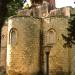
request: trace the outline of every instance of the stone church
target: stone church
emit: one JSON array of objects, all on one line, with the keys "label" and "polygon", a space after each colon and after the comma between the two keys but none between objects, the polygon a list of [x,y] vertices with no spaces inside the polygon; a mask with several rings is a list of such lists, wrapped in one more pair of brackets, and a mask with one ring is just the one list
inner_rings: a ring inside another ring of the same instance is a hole
[{"label": "stone church", "polygon": [[[65,42],[64,37],[63,39],[62,34],[67,35],[68,32],[67,29],[69,25],[68,23],[70,18],[70,14],[69,9],[67,6],[65,9],[63,9],[65,13],[64,14],[64,15],[57,15],[53,16],[53,14],[56,14],[55,12],[50,14],[52,14],[52,16],[50,15],[46,17],[40,17],[24,16],[14,16],[9,18],[8,21],[7,20],[2,28],[1,37],[1,42],[0,63],[0,67],[2,67],[2,71],[7,73],[7,75],[46,75],[48,71],[48,75],[75,75],[75,62],[74,64],[75,58],[75,50],[74,52],[75,46],[72,47],[74,48],[66,48],[63,46]],[[71,10],[71,15],[75,15],[73,14],[75,11]],[[47,54],[47,53],[49,53],[48,57]],[[59,10],[58,10],[59,12],[61,11]],[[45,15],[46,16],[45,13],[43,16]],[[58,14],[58,11],[57,13]]]}]

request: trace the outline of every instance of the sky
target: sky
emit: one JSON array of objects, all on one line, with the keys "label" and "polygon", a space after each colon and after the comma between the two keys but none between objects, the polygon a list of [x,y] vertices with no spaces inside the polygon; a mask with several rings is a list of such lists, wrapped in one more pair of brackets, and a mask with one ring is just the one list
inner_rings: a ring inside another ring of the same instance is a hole
[{"label": "sky", "polygon": [[[58,8],[66,7],[67,6],[72,6],[70,7],[75,8],[75,0],[52,0],[48,0],[52,2],[50,3],[53,3],[55,1],[55,7]],[[24,2],[24,7],[28,4],[30,8],[31,4],[31,0],[23,0]]]},{"label": "sky", "polygon": [[60,8],[68,6],[70,6],[74,8],[75,6],[75,2],[74,4],[75,0],[55,0],[55,4],[56,8]]}]

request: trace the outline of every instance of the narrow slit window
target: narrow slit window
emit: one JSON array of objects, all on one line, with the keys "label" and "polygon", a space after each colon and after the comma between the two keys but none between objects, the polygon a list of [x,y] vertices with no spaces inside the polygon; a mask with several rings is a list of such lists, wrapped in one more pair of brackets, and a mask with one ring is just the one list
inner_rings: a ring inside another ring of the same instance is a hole
[{"label": "narrow slit window", "polygon": [[9,38],[9,43],[10,43],[12,47],[16,45],[17,39],[17,30],[14,28],[13,27],[10,31]]},{"label": "narrow slit window", "polygon": [[49,29],[51,30],[48,30],[46,38],[47,39],[46,43],[47,41],[47,44],[52,44],[56,43],[56,33],[54,29]]}]

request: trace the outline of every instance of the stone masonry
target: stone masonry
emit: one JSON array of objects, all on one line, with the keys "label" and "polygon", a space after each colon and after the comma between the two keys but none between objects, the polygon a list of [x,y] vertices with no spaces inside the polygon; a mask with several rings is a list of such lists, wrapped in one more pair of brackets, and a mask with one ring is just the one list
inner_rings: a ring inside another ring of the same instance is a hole
[{"label": "stone masonry", "polygon": [[[51,40],[56,41],[54,45],[53,44],[53,48],[51,48],[49,58],[49,74],[52,75],[58,75],[59,70],[60,71],[64,73],[66,75],[68,75],[69,70],[71,70],[72,74],[73,75],[74,75],[74,67],[75,66],[71,65],[75,63],[73,62],[74,56],[75,55],[72,55],[71,57],[71,51],[72,53],[73,54],[74,50],[74,48],[73,47],[73,53],[72,51],[72,49],[68,48],[64,48],[63,46],[65,42],[65,41],[62,36],[62,34],[66,35],[67,33],[67,29],[69,25],[68,22],[69,19],[66,17],[53,17],[41,18],[25,17],[18,17],[17,16],[9,18],[8,23],[8,30],[7,47],[7,60],[6,67],[8,75],[39,75],[40,70],[45,73],[46,58],[46,54],[45,51],[44,46],[47,42],[46,38],[47,38],[48,31],[53,31],[53,34],[51,34],[50,39],[47,40],[53,39]],[[3,64],[5,64],[5,59],[4,54],[2,57],[4,57],[3,60]],[[6,50],[4,53],[6,54]],[[4,51],[4,49],[1,50]],[[72,58],[72,56],[73,56],[73,60]],[[5,33],[4,31],[3,33]],[[41,34],[41,38],[40,36]],[[72,62],[72,64],[70,63]],[[72,69],[71,67],[72,66]]]},{"label": "stone masonry", "polygon": [[6,22],[2,28],[1,37],[1,65],[5,70],[6,66],[6,60],[7,48],[7,32],[8,28],[7,30],[8,27]]},{"label": "stone masonry", "polygon": [[[64,48],[63,46],[65,42],[64,37],[63,39],[62,34],[66,35],[67,34],[67,30],[66,27],[67,29],[69,24],[68,23],[68,18],[64,17],[49,17],[51,18],[47,18],[43,19],[43,27],[44,39],[46,38],[49,30],[54,30],[54,31],[56,35],[54,37],[54,34],[50,36],[52,37],[50,38],[52,42],[52,40],[56,41],[54,45],[53,44],[53,48],[51,48],[49,58],[49,73],[52,75],[56,75],[56,73],[60,70],[65,73],[67,73],[69,69],[68,69],[70,64],[69,63],[70,58],[69,60],[70,57],[68,55],[68,51],[71,49],[67,48]],[[46,56],[45,49],[44,51],[44,62],[47,62],[45,60]],[[44,44],[45,44],[46,40],[45,39]]]},{"label": "stone masonry", "polygon": [[39,37],[40,33],[40,20],[38,19],[36,19],[32,17],[16,17],[14,18],[10,18],[8,21],[8,34],[7,49],[7,71],[8,75],[20,75],[18,74],[25,75],[36,75],[38,74],[40,70],[39,67],[40,67],[39,64],[40,64],[39,61],[40,57],[39,59],[40,50],[39,52],[40,45],[39,44],[40,42],[39,41],[40,37],[39,39],[40,35]]}]

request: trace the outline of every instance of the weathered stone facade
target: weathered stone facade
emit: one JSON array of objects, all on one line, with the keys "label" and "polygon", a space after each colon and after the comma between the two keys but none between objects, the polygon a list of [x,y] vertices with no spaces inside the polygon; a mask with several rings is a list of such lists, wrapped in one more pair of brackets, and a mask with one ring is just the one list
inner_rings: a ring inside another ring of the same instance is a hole
[{"label": "weathered stone facade", "polygon": [[[62,36],[62,34],[66,35],[67,33],[67,29],[66,29],[68,26],[68,18],[62,17],[50,17],[52,18],[47,18],[43,19],[43,26],[44,38],[46,38],[47,34],[50,29],[53,29],[54,30],[56,34],[55,39],[56,37],[55,41],[56,39],[56,43],[52,46],[54,47],[50,50],[49,61],[49,71],[50,75],[52,72],[52,74],[53,75],[52,71],[53,73],[55,70],[55,73],[59,71],[60,70],[62,70],[64,72],[68,72],[69,64],[69,59],[68,54],[69,48],[64,48],[63,46],[65,41],[64,40]],[[45,52],[44,50],[44,55],[46,55]],[[52,36],[51,36],[52,38],[54,37]],[[45,39],[44,43],[46,41]]]},{"label": "weathered stone facade", "polygon": [[2,28],[1,37],[1,65],[5,70],[6,66],[6,59],[7,47],[7,33],[8,27],[6,22]]},{"label": "weathered stone facade", "polygon": [[[7,56],[7,66],[8,74],[11,75],[11,70],[14,74],[14,72],[19,72],[25,75],[26,74],[31,75],[31,74],[39,72],[40,69],[39,64],[41,64],[39,60],[39,56],[41,57],[39,52],[40,52],[40,30],[41,28],[44,36],[43,37],[44,39],[46,35],[48,30],[52,28],[53,29],[55,30],[56,36],[56,42],[53,47],[51,51],[50,50],[49,62],[50,60],[49,64],[50,74],[52,70],[53,71],[59,71],[57,70],[62,69],[62,71],[67,72],[68,72],[69,64],[68,52],[69,50],[68,48],[64,48],[63,45],[64,45],[64,41],[62,35],[63,34],[67,34],[66,28],[68,27],[68,19],[64,17],[53,17],[41,19],[37,19],[29,17],[17,17],[9,19],[8,24],[8,36],[12,37],[10,35],[10,31],[12,28],[16,28],[17,32],[16,30],[17,33],[16,33],[18,37],[17,38],[17,42],[16,40],[15,46],[12,46],[10,42],[8,40]],[[44,47],[41,51],[42,53],[43,51],[44,58],[40,59],[44,61],[42,65],[41,66],[45,68],[44,66],[45,64],[45,52]],[[9,38],[7,38],[11,40],[13,39]],[[45,40],[42,41],[45,43]],[[10,74],[9,72],[10,70]]]},{"label": "weathered stone facade", "polygon": [[40,21],[41,20],[30,17],[16,17],[14,18],[10,18],[8,22],[8,40],[7,45],[8,43],[7,50],[7,69],[8,75],[14,75],[12,74],[17,75],[21,74],[24,75],[37,75],[37,72],[38,74],[40,70],[39,67],[39,63],[40,65],[39,61],[40,57],[39,59],[40,50],[39,52],[40,45],[39,44],[40,42],[39,41],[40,37],[39,39],[40,35],[39,37],[40,33]]},{"label": "weathered stone facade", "polygon": [[[68,72],[71,71],[72,73],[72,75],[74,75],[74,66],[71,64],[74,64],[74,61],[73,63],[74,56],[73,51],[74,53],[74,47],[72,52],[72,49],[68,48],[64,48],[63,46],[65,42],[62,36],[62,34],[66,35],[67,33],[67,29],[65,29],[69,26],[68,21],[69,19],[66,17],[57,17],[41,18],[25,17],[16,17],[18,16],[9,18],[8,23],[8,35],[7,42],[8,40],[7,45],[8,43],[7,50],[7,62],[6,66],[8,75],[20,75],[18,74],[25,75],[39,75],[40,70],[45,73],[46,57],[45,49],[44,48],[45,43],[46,45],[46,40],[47,34],[49,30],[54,30],[55,34],[56,35],[52,35],[54,41],[56,41],[54,45],[53,44],[53,48],[51,48],[49,58],[49,74],[52,75],[58,75],[59,70],[60,71],[64,73],[66,74],[64,75],[68,75]],[[72,55],[72,56],[71,56],[71,55],[71,51],[73,55]],[[5,62],[5,59],[2,61]],[[71,67],[71,65],[72,66],[72,70]],[[73,58],[72,60],[72,57],[73,56]]]}]

